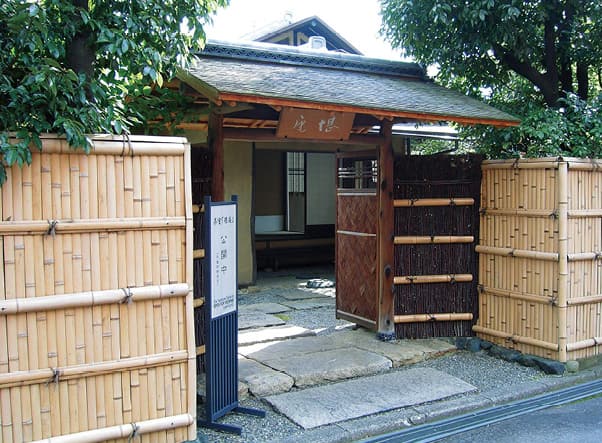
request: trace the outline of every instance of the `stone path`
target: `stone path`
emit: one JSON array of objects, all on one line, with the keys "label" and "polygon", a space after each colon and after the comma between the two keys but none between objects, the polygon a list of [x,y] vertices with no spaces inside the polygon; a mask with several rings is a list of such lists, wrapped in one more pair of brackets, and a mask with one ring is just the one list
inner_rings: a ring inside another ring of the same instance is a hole
[{"label": "stone path", "polygon": [[[249,395],[265,399],[276,409],[304,428],[310,428],[408,405],[430,401],[470,390],[471,386],[445,374],[426,371],[419,375],[413,371],[397,372],[393,369],[453,351],[455,347],[442,340],[407,340],[392,342],[379,342],[374,332],[360,328],[352,329],[353,324],[335,320],[334,289],[327,279],[314,280],[316,288],[310,288],[295,279],[279,277],[270,281],[268,286],[241,291],[239,295],[238,337],[239,347],[239,399]],[[205,385],[202,380],[198,383],[201,396]],[[426,389],[424,383],[433,384]]]},{"label": "stone path", "polygon": [[439,400],[460,394],[476,391],[477,388],[457,378],[433,369],[421,368],[383,374],[361,379],[356,379],[268,397],[265,399],[277,410],[305,429],[307,429],[395,409]]}]

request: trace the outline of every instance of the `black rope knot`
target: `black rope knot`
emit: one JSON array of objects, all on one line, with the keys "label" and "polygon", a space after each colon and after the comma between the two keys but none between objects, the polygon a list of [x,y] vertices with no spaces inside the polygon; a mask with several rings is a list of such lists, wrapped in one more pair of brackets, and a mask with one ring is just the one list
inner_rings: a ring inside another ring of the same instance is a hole
[{"label": "black rope knot", "polygon": [[132,429],[132,431],[128,439],[128,443],[130,442],[137,437],[138,437],[138,435],[140,427],[135,423],[131,423]]},{"label": "black rope knot", "polygon": [[120,303],[123,304],[131,304],[133,295],[130,287],[125,287],[127,288],[121,288],[124,294],[124,296],[121,301]]},{"label": "black rope knot", "polygon": [[50,368],[52,372],[52,376],[50,378],[46,383],[47,386],[52,383],[58,384],[60,380],[61,371],[57,368]]},{"label": "black rope knot", "polygon": [[58,223],[58,220],[47,220],[49,227],[46,234],[49,235],[51,235],[54,239],[56,232],[56,227]]}]

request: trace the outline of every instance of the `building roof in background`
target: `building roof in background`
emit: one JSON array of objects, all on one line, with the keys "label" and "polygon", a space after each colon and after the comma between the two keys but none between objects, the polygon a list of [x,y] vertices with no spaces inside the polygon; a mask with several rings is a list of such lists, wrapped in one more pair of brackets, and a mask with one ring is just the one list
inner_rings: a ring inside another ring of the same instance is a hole
[{"label": "building roof in background", "polygon": [[373,115],[379,118],[391,118],[403,121],[453,121],[470,124],[481,123],[502,126],[517,125],[519,120],[478,100],[434,84],[427,76],[423,68],[418,64],[375,59],[364,56],[331,51],[317,51],[309,49],[262,43],[238,43],[209,41],[204,51],[198,54],[194,63],[187,71],[180,74],[180,79],[214,102],[258,103],[275,107],[286,106]]},{"label": "building roof in background", "polygon": [[279,21],[265,27],[252,34],[245,36],[247,39],[260,42],[283,44],[287,45],[298,46],[305,42],[298,41],[314,36],[325,37],[328,50],[360,55],[362,54],[360,51],[317,16],[312,16],[292,23],[284,21]]}]

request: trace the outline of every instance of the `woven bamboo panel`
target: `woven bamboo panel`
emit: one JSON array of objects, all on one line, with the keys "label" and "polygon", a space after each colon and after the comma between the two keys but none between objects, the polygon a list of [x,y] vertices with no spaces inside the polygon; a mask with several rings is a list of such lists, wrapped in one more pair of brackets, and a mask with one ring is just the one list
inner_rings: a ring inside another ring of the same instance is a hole
[{"label": "woven bamboo panel", "polygon": [[366,237],[337,234],[336,244],[337,264],[337,292],[343,293],[345,297],[337,297],[337,314],[344,313],[366,320],[376,322],[378,312],[377,307],[376,264],[376,237]]},{"label": "woven bamboo panel", "polygon": [[601,259],[602,243],[602,163],[598,161],[553,158],[530,160],[484,162],[481,201],[481,226],[479,246],[480,319],[475,328],[479,335],[499,344],[528,353],[564,361],[592,356],[599,353],[602,340],[602,265]]},{"label": "woven bamboo panel", "polygon": [[[21,442],[75,434],[75,439],[128,439],[135,427],[143,440],[180,441],[194,438],[196,413],[194,335],[192,316],[192,219],[190,199],[190,158],[186,139],[150,137],[94,137],[91,155],[71,150],[63,139],[48,136],[41,152],[33,152],[31,167],[8,169],[8,180],[0,190],[0,239],[2,258],[0,289],[0,415],[3,442]],[[116,426],[125,424],[131,431],[122,435]]]},{"label": "woven bamboo panel", "polygon": [[[404,321],[396,325],[396,335],[400,338],[422,338],[444,336],[472,336],[473,319],[458,320],[454,319],[464,317],[476,319],[478,312],[476,284],[477,259],[474,249],[478,236],[478,204],[461,205],[453,204],[454,198],[479,202],[481,157],[475,156],[414,156],[397,158],[395,164],[394,198],[409,202],[395,208],[394,221],[395,236],[398,240],[394,250],[395,276],[407,277],[411,284],[399,284],[395,286],[395,315]],[[439,244],[434,241],[438,237],[468,238],[466,240]],[[412,244],[416,238],[434,239],[432,243]],[[472,279],[468,281],[455,281],[460,275]],[[417,283],[424,276],[432,281],[425,283]],[[450,280],[446,282],[436,282],[442,279]],[[437,317],[446,319],[441,322]],[[429,200],[437,204],[428,204]]]},{"label": "woven bamboo panel", "polygon": [[337,230],[376,234],[377,222],[377,213],[378,201],[375,194],[359,195],[347,195],[340,192],[337,196],[338,201],[337,218]]}]

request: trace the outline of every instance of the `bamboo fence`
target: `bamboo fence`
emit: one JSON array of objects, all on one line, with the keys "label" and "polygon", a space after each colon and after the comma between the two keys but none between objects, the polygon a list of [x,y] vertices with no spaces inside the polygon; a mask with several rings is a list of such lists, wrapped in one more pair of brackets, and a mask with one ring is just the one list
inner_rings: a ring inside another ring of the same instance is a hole
[{"label": "bamboo fence", "polygon": [[558,360],[562,362],[594,356],[601,352],[602,338],[602,161],[564,158],[547,158],[530,160],[487,161],[482,164],[483,174],[481,197],[481,223],[479,244],[476,249],[479,254],[479,321],[473,328],[478,335],[495,343],[527,353]]},{"label": "bamboo fence", "polygon": [[477,156],[452,156],[436,155],[397,157],[395,165],[394,200],[394,275],[395,309],[394,322],[397,336],[401,338],[423,338],[441,336],[461,336],[472,335],[472,328],[478,312],[476,284],[477,258],[474,250],[478,236],[478,205],[480,188],[481,158]]},{"label": "bamboo fence", "polygon": [[0,442],[33,441],[127,441],[137,435],[144,441],[181,441],[196,439],[196,353],[194,335],[192,282],[193,276],[192,217],[189,146],[184,138],[133,136],[128,138],[94,135],[91,154],[71,150],[63,138],[46,136],[41,151],[33,148],[31,166],[7,169],[7,180],[0,190],[0,249],[2,256],[0,276]]}]

